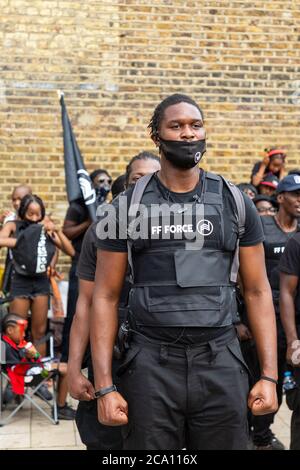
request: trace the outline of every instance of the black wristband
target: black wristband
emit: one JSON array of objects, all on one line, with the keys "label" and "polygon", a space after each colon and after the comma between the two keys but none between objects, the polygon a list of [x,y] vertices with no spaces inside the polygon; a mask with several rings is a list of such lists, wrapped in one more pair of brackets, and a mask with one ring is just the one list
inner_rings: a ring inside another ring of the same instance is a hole
[{"label": "black wristband", "polygon": [[262,380],[270,381],[271,382],[277,385],[278,384],[278,380],[276,380],[270,377],[262,375],[260,378]]},{"label": "black wristband", "polygon": [[100,389],[99,390],[95,392],[95,398],[99,398],[107,394],[112,392],[117,391],[117,387],[113,384],[113,385]]}]

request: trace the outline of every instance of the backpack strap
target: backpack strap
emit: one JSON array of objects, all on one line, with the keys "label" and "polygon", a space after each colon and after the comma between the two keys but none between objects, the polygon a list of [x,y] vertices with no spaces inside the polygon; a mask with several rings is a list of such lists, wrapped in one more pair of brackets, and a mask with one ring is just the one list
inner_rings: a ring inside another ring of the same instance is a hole
[{"label": "backpack strap", "polygon": [[239,267],[239,245],[240,239],[243,235],[245,233],[246,213],[245,201],[243,196],[241,192],[234,184],[222,177],[223,181],[227,187],[230,191],[235,201],[237,212],[238,228],[239,236],[237,242],[235,251],[231,270],[230,279],[233,282],[237,282],[237,278]]},{"label": "backpack strap", "polygon": [[132,223],[136,217],[142,197],[143,197],[144,192],[154,173],[143,176],[136,183],[134,187],[128,211],[128,230],[127,237],[128,259],[128,263],[130,267],[132,282],[134,278],[133,264],[132,259],[132,241],[130,238]]}]

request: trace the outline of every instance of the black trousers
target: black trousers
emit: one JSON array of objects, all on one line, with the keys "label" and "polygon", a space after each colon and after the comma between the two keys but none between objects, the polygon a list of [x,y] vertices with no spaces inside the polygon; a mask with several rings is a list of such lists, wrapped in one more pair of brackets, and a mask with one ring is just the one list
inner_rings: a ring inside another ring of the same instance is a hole
[{"label": "black trousers", "polygon": [[206,450],[229,449],[246,449],[248,441],[247,410],[247,400],[249,388],[248,371],[241,353],[234,329],[209,343],[187,346],[180,346],[148,343],[144,338],[134,335],[133,341],[118,371],[121,383],[121,392],[129,405],[129,424],[122,427],[125,450],[172,450],[185,448]]},{"label": "black trousers", "polygon": [[76,413],[76,424],[82,441],[86,446],[88,450],[121,450],[123,445],[120,427],[112,427],[103,425],[98,421],[97,412],[97,400],[93,400],[91,401],[80,401]]},{"label": "black trousers", "polygon": [[[253,443],[258,446],[264,446],[269,445],[273,436],[270,427],[274,423],[275,413],[259,416],[250,415],[250,424],[253,428]],[[279,408],[281,404],[283,395],[282,392],[283,379],[284,371],[287,370],[286,357],[286,344],[285,335],[281,323],[277,320],[277,346],[278,368],[278,379],[277,392]],[[254,382],[258,381],[260,377],[260,370],[258,358],[255,345],[252,341],[241,342],[241,346],[244,357],[251,372]]]},{"label": "black trousers", "polygon": [[[97,409],[97,400],[90,401],[80,401],[76,413],[76,424],[82,441],[86,446],[88,450],[122,450],[123,446],[123,441],[121,433],[121,427],[116,426],[112,427],[101,424],[98,420]],[[90,382],[94,384],[94,377],[91,356],[89,355],[87,359],[88,375]],[[112,363],[112,368],[113,380],[119,389],[118,379],[116,376],[116,370],[120,363],[114,359]]]},{"label": "black trousers", "polygon": [[69,285],[68,290],[67,309],[67,313],[64,324],[62,336],[62,351],[61,362],[68,362],[69,346],[69,339],[71,327],[73,319],[76,309],[76,305],[78,297],[79,290],[78,283],[78,278],[76,274],[77,263],[78,261],[77,259],[73,259],[71,267],[69,273]]}]

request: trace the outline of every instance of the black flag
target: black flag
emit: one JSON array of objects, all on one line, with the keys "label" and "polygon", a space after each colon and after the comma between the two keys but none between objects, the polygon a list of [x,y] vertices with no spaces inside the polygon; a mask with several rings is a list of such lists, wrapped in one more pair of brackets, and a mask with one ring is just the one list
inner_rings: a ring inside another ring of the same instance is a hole
[{"label": "black flag", "polygon": [[65,176],[66,185],[68,200],[70,202],[83,198],[89,213],[89,215],[92,221],[96,221],[96,194],[92,184],[92,182],[85,168],[81,154],[77,144],[64,102],[64,96],[61,92],[60,97],[60,101],[62,112],[63,139],[64,143],[64,154]]}]

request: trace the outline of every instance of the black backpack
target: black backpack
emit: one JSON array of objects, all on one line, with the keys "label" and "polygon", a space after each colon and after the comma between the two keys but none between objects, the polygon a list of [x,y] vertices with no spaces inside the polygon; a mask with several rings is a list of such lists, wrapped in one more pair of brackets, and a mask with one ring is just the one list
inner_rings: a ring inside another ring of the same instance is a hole
[{"label": "black backpack", "polygon": [[13,263],[15,271],[19,274],[26,276],[44,276],[51,261],[55,253],[56,248],[53,242],[46,233],[42,224],[37,223],[29,224],[29,225],[23,222],[16,222],[17,228],[16,232],[17,238],[17,242],[15,247],[12,251],[13,255]]}]

